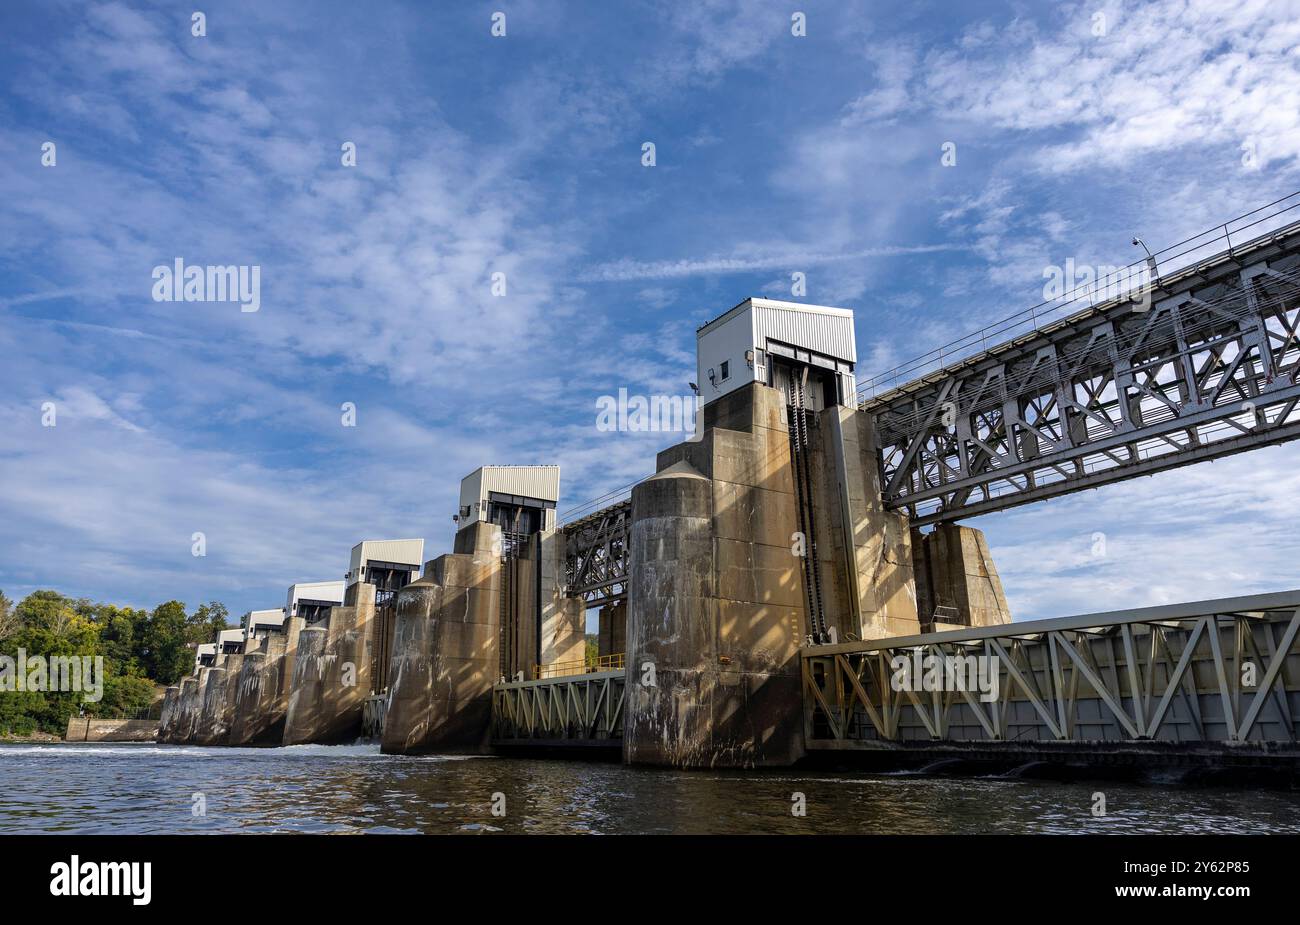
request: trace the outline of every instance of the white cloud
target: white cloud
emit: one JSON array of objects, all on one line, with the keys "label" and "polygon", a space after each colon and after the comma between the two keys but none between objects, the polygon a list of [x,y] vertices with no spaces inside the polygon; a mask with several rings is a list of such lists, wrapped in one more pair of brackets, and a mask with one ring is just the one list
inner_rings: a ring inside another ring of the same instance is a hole
[{"label": "white cloud", "polygon": [[776,255],[720,257],[656,261],[639,261],[626,258],[591,267],[578,276],[580,281],[603,282],[682,278],[701,275],[744,273],[785,269],[793,271],[800,268],[843,262],[914,255],[959,250],[960,245],[936,244],[937,245],[877,246],[846,253],[793,252]]},{"label": "white cloud", "polygon": [[[1125,164],[1144,154],[1216,143],[1224,148],[1224,170],[1239,168],[1239,146],[1253,140],[1262,164],[1293,161],[1300,155],[1300,16],[1296,3],[1253,0],[1227,4],[1209,0],[1167,0],[1163,2],[1072,5],[1040,27],[1022,18],[999,30],[986,21],[966,31],[957,48],[935,46],[915,65],[903,51],[889,53],[881,67],[882,86],[850,106],[850,119],[892,117],[904,110],[926,110],[982,126],[1021,131],[1076,131],[1074,139],[1050,142],[1036,153],[1037,165],[1050,170],[1071,170],[1103,164]],[[1093,15],[1106,14],[1106,34],[1093,35]]]},{"label": "white cloud", "polygon": [[[1300,571],[1296,567],[1293,526],[1300,514],[1300,474],[1294,464],[1297,444],[1286,444],[982,517],[969,523],[986,531],[1015,619],[1039,618],[1300,588]],[[1094,556],[1094,534],[1104,534],[1104,556]]]}]

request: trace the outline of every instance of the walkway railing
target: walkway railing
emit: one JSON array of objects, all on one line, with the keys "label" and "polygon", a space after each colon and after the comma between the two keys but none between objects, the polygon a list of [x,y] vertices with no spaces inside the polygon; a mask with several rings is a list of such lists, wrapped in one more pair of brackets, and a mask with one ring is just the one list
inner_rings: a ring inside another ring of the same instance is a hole
[{"label": "walkway railing", "polygon": [[625,668],[625,653],[618,653],[594,658],[554,663],[547,665],[535,665],[533,669],[533,680],[542,679],[596,672],[619,670]]}]

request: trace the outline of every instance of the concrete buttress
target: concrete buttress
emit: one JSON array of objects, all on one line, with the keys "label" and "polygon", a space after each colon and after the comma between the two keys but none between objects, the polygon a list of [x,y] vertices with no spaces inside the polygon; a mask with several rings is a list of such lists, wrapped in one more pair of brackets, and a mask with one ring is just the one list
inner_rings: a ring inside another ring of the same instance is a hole
[{"label": "concrete buttress", "polygon": [[698,767],[788,765],[803,755],[798,647],[805,629],[806,612],[801,561],[793,544],[798,525],[788,438],[778,391],[755,384],[706,406],[703,439],[674,446],[660,453],[658,474],[633,488],[627,626],[627,694],[623,756],[627,763]]},{"label": "concrete buttress", "polygon": [[502,539],[499,526],[479,521],[459,530],[453,552],[426,563],[423,577],[398,591],[389,691],[381,750],[386,753],[415,753],[433,751],[479,752],[486,750],[490,727],[492,687],[500,672],[501,555]]}]

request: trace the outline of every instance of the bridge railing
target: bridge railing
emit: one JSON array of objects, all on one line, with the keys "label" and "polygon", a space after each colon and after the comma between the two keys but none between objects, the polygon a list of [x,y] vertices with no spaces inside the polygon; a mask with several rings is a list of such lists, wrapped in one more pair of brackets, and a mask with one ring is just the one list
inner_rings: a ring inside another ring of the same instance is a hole
[{"label": "bridge railing", "polygon": [[547,665],[534,665],[532,676],[534,680],[554,678],[588,673],[621,670],[625,668],[625,653],[618,653],[609,655],[555,663]]},{"label": "bridge railing", "polygon": [[887,395],[894,389],[967,358],[1000,345],[1049,323],[1111,300],[1135,296],[1154,279],[1166,277],[1218,254],[1228,256],[1254,239],[1295,223],[1300,217],[1300,190],[1186,239],[1110,272],[1093,283],[1075,287],[1055,299],[1045,300],[965,335],[890,369],[860,380],[857,394],[860,403],[870,402]]},{"label": "bridge railing", "polygon": [[810,748],[846,749],[938,741],[1069,742],[1267,743],[1295,747],[1300,706],[1300,590],[1279,593],[807,648],[801,651],[807,743]]}]

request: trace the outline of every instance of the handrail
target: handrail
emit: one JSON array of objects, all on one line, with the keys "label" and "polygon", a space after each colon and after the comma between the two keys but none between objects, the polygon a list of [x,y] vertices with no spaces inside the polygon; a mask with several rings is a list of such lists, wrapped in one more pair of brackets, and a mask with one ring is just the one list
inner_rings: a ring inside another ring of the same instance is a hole
[{"label": "handrail", "polygon": [[1213,616],[1300,610],[1300,589],[1243,596],[1060,617],[954,629],[913,635],[846,642],[836,644],[801,647],[801,656],[809,657],[922,646],[937,643],[973,642],[1010,636],[1023,636],[1067,630],[1084,630],[1116,625],[1178,621]]},{"label": "handrail", "polygon": [[606,671],[625,669],[625,653],[619,653],[595,658],[553,663],[549,665],[534,665],[533,674],[534,680]]},{"label": "handrail", "polygon": [[[1057,319],[1065,309],[1079,306],[1086,296],[1091,307],[1095,293],[1115,290],[1117,285],[1132,277],[1133,270],[1154,265],[1158,276],[1181,271],[1194,264],[1195,260],[1171,267],[1172,262],[1222,241],[1228,246],[1203,256],[1202,261],[1221,253],[1232,254],[1244,241],[1234,245],[1231,237],[1300,208],[1300,190],[1278,199],[1155,252],[1150,259],[1144,257],[1116,270],[1090,285],[1078,286],[1055,299],[1045,300],[967,334],[860,382],[857,391],[859,402],[872,400],[914,380],[969,357],[971,348],[978,346],[980,351],[1001,345],[1010,331],[1026,327],[1025,333],[1041,327],[1044,321]],[[1234,224],[1284,203],[1288,204],[1239,227],[1229,228]],[[1208,236],[1213,237],[1178,252],[1174,251]],[[1135,294],[1137,289],[1127,289],[1123,295]]]}]

